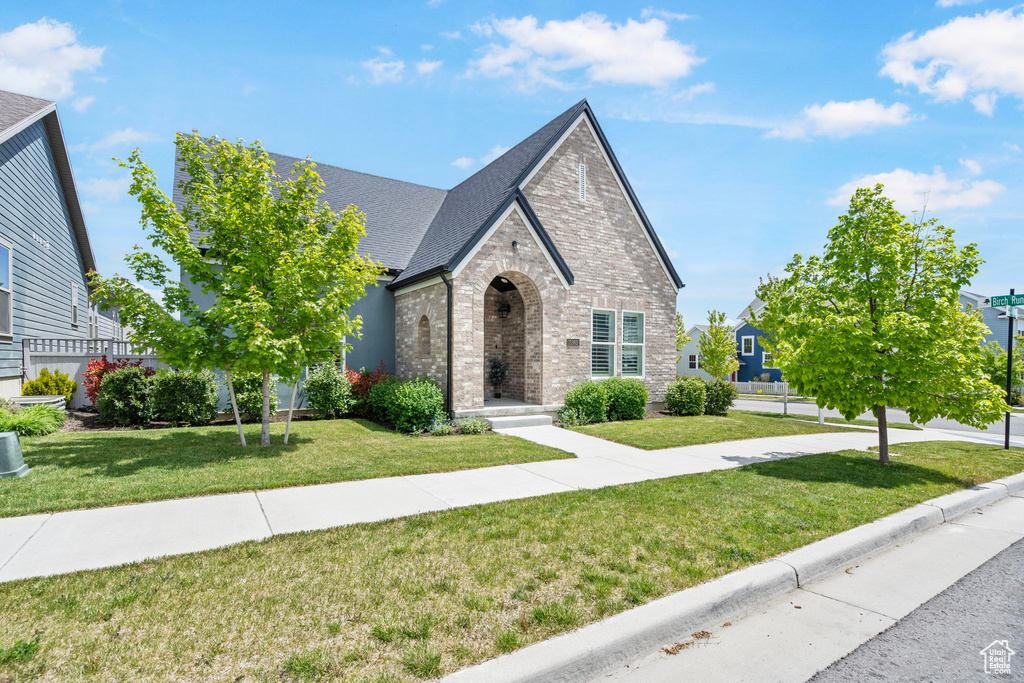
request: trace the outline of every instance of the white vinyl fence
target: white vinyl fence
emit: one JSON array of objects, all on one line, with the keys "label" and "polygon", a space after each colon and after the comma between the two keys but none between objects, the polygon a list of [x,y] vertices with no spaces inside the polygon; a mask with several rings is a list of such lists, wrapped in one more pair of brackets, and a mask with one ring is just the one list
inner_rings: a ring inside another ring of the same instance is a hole
[{"label": "white vinyl fence", "polygon": [[98,359],[105,355],[110,362],[126,358],[133,361],[141,360],[143,366],[155,368],[170,367],[161,362],[151,349],[137,348],[130,342],[121,340],[100,339],[25,338],[23,342],[23,363],[26,381],[37,379],[40,371],[45,367],[52,372],[57,370],[67,373],[78,385],[68,408],[79,408],[89,405],[89,401],[85,394],[83,375],[91,359]]},{"label": "white vinyl fence", "polygon": [[775,395],[781,396],[788,394],[788,382],[734,382],[734,385],[740,394],[752,394]]}]

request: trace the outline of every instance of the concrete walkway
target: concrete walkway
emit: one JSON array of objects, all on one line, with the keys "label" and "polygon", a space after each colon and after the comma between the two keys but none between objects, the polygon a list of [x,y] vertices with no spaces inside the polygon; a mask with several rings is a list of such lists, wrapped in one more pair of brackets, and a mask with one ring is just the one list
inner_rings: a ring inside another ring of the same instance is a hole
[{"label": "concrete walkway", "polygon": [[[927,531],[912,540],[873,554],[845,569],[811,582],[727,623],[707,624],[707,637],[695,640],[690,633],[680,633],[676,642],[691,643],[670,656],[662,648],[592,680],[639,683],[663,683],[689,680],[733,682],[753,681],[803,682],[891,626],[1005,549],[1024,538],[1024,494],[1014,495]],[[1015,634],[973,634],[980,644],[969,653],[978,668],[960,673],[958,680],[985,679],[977,652],[994,638]]]},{"label": "concrete walkway", "polygon": [[[583,489],[588,489],[735,467],[750,463],[845,449],[864,449],[878,442],[875,432],[852,432],[766,438],[651,451],[645,451],[555,427],[541,426],[503,430],[508,434],[571,452],[578,458],[448,472],[266,490],[0,519],[0,582],[114,566],[156,557],[201,551],[270,536],[408,516],[426,512]],[[890,442],[971,439],[968,435],[952,435],[928,431],[890,430]]]}]

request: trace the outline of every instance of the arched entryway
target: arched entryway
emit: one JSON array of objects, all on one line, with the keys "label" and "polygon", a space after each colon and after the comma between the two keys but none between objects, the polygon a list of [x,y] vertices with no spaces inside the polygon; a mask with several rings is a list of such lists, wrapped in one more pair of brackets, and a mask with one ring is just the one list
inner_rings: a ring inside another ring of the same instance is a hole
[{"label": "arched entryway", "polygon": [[516,401],[541,403],[542,333],[542,319],[540,298],[536,286],[523,273],[505,272],[493,278],[486,288],[484,295],[483,335],[484,339],[483,368],[483,389],[485,404],[494,402],[499,389],[490,380],[491,360],[495,358],[507,366],[505,379],[500,388],[501,399],[505,402]]}]

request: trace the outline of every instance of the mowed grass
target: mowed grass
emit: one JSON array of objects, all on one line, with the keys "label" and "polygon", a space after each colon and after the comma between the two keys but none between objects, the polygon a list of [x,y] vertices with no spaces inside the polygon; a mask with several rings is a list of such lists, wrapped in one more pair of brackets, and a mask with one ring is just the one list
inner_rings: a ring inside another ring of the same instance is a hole
[{"label": "mowed grass", "polygon": [[804,420],[787,420],[772,414],[730,410],[727,416],[683,416],[627,421],[601,423],[575,427],[576,431],[627,445],[649,450],[755,438],[851,431],[835,424],[820,425]]},{"label": "mowed grass", "polygon": [[573,457],[568,453],[508,436],[492,434],[439,437],[402,435],[362,419],[293,422],[288,446],[281,445],[284,423],[271,424],[272,446],[259,447],[259,425],[246,426],[247,448],[240,447],[235,425],[141,431],[67,432],[21,440],[25,459],[33,471],[25,478],[0,480],[0,517],[219,493],[432,472]]},{"label": "mowed grass", "polygon": [[[806,422],[807,421],[817,424],[817,417],[810,415],[791,414],[785,415],[777,413],[750,411],[730,411],[730,413],[735,412],[777,419],[797,420]],[[859,419],[849,420],[839,417],[825,417],[824,420],[827,424],[833,424],[842,426],[847,425],[852,425],[869,427],[877,429],[877,421],[873,419]],[[887,424],[889,429],[922,430],[920,426],[914,424],[888,421]]]},{"label": "mowed grass", "polygon": [[447,673],[627,609],[944,494],[1024,469],[1024,450],[977,444],[943,442],[904,444],[891,465],[879,466],[876,454],[852,451],[800,457],[721,471],[426,514],[405,519],[276,537],[217,550],[104,570],[0,584],[0,649],[20,643],[25,656],[0,664],[0,680],[130,680],[279,681],[283,680],[414,681]]}]

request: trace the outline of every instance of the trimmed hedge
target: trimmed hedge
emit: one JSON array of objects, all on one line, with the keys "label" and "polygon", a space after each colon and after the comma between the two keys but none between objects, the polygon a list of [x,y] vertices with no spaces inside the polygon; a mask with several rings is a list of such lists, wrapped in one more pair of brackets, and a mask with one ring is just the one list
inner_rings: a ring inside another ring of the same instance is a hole
[{"label": "trimmed hedge", "polygon": [[100,422],[122,426],[134,426],[148,424],[153,419],[153,408],[150,396],[152,382],[143,368],[129,366],[115,370],[104,375],[101,384],[98,405]]},{"label": "trimmed hedge", "polygon": [[636,378],[626,378],[616,377],[603,380],[608,396],[607,418],[609,421],[636,420],[643,419],[646,415],[646,406],[649,396],[647,388],[642,381]]},{"label": "trimmed hedge", "polygon": [[211,372],[205,371],[160,372],[152,380],[151,396],[154,415],[175,425],[198,426],[210,423],[217,415],[219,402],[216,383]]},{"label": "trimmed hedge", "polygon": [[706,390],[704,381],[697,377],[681,377],[668,384],[665,401],[666,407],[671,411],[679,415],[703,415],[705,411],[706,399]]},{"label": "trimmed hedge", "polygon": [[354,399],[352,386],[344,372],[336,367],[333,363],[325,363],[316,368],[308,376],[304,384],[306,394],[310,405],[316,412],[319,417],[330,419],[342,417],[352,411]]},{"label": "trimmed hedge", "polygon": [[392,423],[397,431],[414,432],[429,430],[438,419],[444,418],[444,396],[437,384],[426,378],[403,380],[388,378],[374,385],[370,390],[369,401],[372,415],[376,419]]},{"label": "trimmed hedge", "polygon": [[736,387],[730,382],[719,379],[715,379],[706,381],[705,388],[706,392],[705,403],[705,414],[717,416],[726,416],[729,409],[738,395]]},{"label": "trimmed hedge", "polygon": [[586,380],[574,386],[567,392],[564,407],[567,411],[572,411],[580,422],[584,424],[607,421],[608,407],[608,391],[603,381],[593,380]]}]

